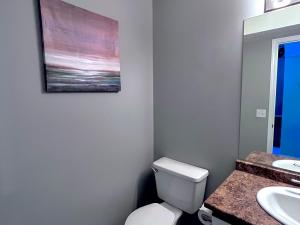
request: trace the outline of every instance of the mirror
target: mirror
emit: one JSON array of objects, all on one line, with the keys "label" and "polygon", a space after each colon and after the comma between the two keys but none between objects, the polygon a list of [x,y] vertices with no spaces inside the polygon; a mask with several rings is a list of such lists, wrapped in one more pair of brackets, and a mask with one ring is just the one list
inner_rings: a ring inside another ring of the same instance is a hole
[{"label": "mirror", "polygon": [[284,9],[270,12],[260,16],[251,18],[244,21],[243,64],[241,108],[239,158],[280,168],[300,173],[300,5],[295,5]]}]

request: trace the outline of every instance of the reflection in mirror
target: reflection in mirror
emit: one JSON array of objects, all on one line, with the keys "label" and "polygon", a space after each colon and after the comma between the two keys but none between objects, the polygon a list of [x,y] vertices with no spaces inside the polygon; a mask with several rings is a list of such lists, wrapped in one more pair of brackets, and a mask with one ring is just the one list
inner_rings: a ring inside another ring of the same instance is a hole
[{"label": "reflection in mirror", "polygon": [[263,164],[267,166],[274,167],[281,169],[288,170],[294,172],[300,173],[300,160],[296,158],[292,158],[290,157],[271,154],[264,152],[254,151],[249,154],[245,159],[247,161],[257,164]]},{"label": "reflection in mirror", "polygon": [[300,5],[296,5],[285,9],[267,13],[261,16],[251,18],[245,21],[244,26],[243,67],[242,86],[241,109],[240,138],[239,155],[241,159],[245,159],[253,162],[266,164],[270,166],[274,166],[278,168],[300,172],[300,59]]}]

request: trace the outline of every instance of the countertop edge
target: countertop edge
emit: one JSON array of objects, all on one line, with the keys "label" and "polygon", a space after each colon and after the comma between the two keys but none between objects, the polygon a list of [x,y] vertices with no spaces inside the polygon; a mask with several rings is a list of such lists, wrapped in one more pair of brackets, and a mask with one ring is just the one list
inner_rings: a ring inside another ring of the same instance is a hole
[{"label": "countertop edge", "polygon": [[226,179],[209,197],[204,203],[205,207],[213,211],[213,216],[214,216],[230,224],[235,225],[280,225],[281,223],[271,216],[264,210],[260,206],[256,199],[256,195],[259,190],[265,187],[272,186],[280,186],[291,187],[292,185],[276,181],[249,173],[242,171],[234,170]]}]

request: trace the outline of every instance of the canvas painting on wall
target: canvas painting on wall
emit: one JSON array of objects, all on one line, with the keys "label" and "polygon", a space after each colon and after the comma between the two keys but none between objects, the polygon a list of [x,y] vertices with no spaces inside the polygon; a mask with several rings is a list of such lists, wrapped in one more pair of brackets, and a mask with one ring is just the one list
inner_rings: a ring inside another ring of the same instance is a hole
[{"label": "canvas painting on wall", "polygon": [[45,73],[46,88],[47,92],[117,92],[121,90],[120,73],[120,67],[118,33],[118,22],[114,20],[97,14],[59,0],[40,0],[40,6],[42,25],[45,69]]},{"label": "canvas painting on wall", "polygon": [[265,0],[265,10],[266,12],[271,11],[277,9],[283,8],[291,5],[298,4],[300,3],[300,0]]}]

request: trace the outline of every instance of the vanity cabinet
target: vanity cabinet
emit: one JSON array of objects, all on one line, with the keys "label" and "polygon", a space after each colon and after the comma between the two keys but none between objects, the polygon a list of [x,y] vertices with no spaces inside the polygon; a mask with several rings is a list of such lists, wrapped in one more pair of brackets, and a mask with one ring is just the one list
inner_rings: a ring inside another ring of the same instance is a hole
[{"label": "vanity cabinet", "polygon": [[215,217],[213,217],[212,220],[212,225],[230,225],[230,224],[219,219]]}]

